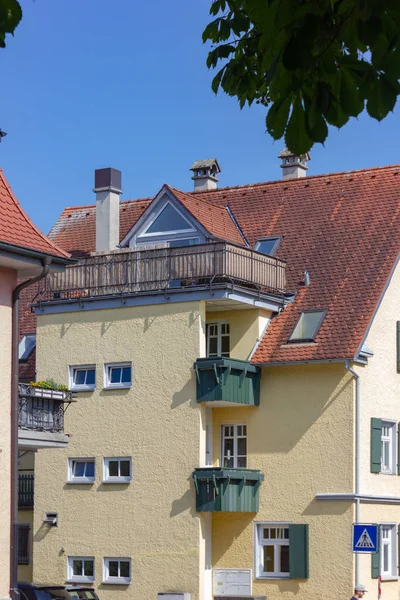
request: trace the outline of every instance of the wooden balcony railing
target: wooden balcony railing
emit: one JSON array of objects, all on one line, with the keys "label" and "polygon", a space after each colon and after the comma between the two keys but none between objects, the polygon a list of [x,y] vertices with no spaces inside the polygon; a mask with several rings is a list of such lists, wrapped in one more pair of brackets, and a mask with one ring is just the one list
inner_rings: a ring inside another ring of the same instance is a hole
[{"label": "wooden balcony railing", "polygon": [[172,248],[168,247],[137,250],[123,250],[109,254],[99,254],[82,259],[76,264],[67,267],[64,273],[56,273],[48,276],[38,297],[39,301],[51,301],[84,297],[104,296],[166,290],[170,288],[178,288],[198,286],[211,286],[223,283],[228,283],[266,292],[282,293],[285,289],[286,283],[285,273],[286,263],[279,259],[261,254],[253,250],[224,242],[214,242],[200,245]]}]

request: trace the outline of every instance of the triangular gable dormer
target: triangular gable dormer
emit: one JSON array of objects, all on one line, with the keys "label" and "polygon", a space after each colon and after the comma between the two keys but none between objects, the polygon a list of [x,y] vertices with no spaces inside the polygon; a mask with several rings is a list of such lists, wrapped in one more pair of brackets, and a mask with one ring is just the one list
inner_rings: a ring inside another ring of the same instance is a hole
[{"label": "triangular gable dormer", "polygon": [[134,247],[150,245],[158,245],[181,246],[205,243],[209,235],[199,222],[194,218],[168,188],[163,188],[122,241],[120,247]]}]

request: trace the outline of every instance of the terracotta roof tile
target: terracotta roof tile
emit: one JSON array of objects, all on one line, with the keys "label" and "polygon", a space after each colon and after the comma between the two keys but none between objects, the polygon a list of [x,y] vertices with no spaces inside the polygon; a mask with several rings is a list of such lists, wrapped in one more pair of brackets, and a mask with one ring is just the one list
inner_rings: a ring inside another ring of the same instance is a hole
[{"label": "terracotta roof tile", "polygon": [[4,242],[10,244],[64,258],[68,258],[69,254],[60,248],[43,234],[32,222],[15,197],[2,171],[0,169],[0,242]]}]

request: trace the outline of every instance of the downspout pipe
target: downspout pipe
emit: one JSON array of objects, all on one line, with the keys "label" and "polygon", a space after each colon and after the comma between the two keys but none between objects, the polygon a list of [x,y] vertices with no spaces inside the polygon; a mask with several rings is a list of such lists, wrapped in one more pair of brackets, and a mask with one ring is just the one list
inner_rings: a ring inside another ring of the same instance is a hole
[{"label": "downspout pipe", "polygon": [[[355,522],[360,523],[360,452],[361,430],[361,405],[360,382],[360,374],[355,371],[354,369],[349,366],[349,361],[345,360],[345,367],[352,375],[355,379],[356,393],[355,427],[356,431],[355,440],[355,484],[356,506]],[[360,571],[359,554],[356,554],[355,559],[355,585],[359,585],[359,575]]]},{"label": "downspout pipe", "polygon": [[17,586],[18,552],[18,421],[19,399],[18,394],[19,372],[19,306],[20,292],[24,289],[45,278],[49,272],[52,258],[48,256],[42,258],[42,270],[40,274],[23,282],[15,287],[12,296],[12,368],[11,391],[11,512],[10,551],[10,596],[15,600],[19,597]]}]

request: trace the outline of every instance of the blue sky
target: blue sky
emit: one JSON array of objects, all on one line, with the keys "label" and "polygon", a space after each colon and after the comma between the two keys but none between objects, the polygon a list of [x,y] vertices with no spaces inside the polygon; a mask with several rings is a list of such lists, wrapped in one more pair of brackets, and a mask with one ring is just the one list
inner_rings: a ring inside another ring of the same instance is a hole
[{"label": "blue sky", "polygon": [[[124,199],[152,196],[165,182],[187,191],[192,189],[189,168],[193,160],[217,156],[221,166],[220,186],[235,185],[281,178],[278,155],[283,146],[283,142],[274,142],[265,132],[265,109],[257,106],[241,111],[235,99],[211,93],[210,84],[212,74],[205,66],[207,51],[201,40],[201,33],[208,20],[209,0],[59,0],[22,0],[24,17],[13,38],[8,38],[7,48],[0,51],[2,82],[0,127],[9,134],[0,145],[0,163],[18,199],[38,226],[47,232],[65,206],[94,203],[93,172],[95,168],[111,166],[122,170]],[[364,115],[340,131],[332,130],[324,148],[319,145],[313,148],[309,174],[363,168],[399,162],[397,133],[400,125],[400,111],[396,111],[380,124]]]}]

